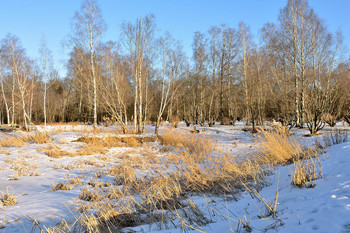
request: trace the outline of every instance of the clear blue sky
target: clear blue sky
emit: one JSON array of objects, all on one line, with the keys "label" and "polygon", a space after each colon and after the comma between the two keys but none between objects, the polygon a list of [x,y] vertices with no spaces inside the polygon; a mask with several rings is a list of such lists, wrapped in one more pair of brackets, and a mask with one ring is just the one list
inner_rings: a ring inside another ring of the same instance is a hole
[{"label": "clear blue sky", "polygon": [[[287,0],[178,0],[97,0],[108,28],[103,38],[105,40],[118,40],[120,33],[120,25],[123,20],[134,21],[138,17],[151,13],[155,14],[157,27],[162,31],[169,31],[175,39],[181,40],[188,55],[191,56],[191,47],[194,31],[206,32],[212,26],[218,26],[224,23],[235,28],[241,20],[250,26],[252,33],[256,36],[260,28],[267,22],[276,22],[280,9],[286,5]],[[38,50],[41,38],[45,33],[47,44],[53,55],[56,67],[64,74],[64,63],[68,56],[69,51],[61,49],[62,39],[71,32],[71,20],[75,11],[80,10],[81,0],[0,0],[0,39],[4,38],[7,33],[11,33],[19,37],[28,55],[33,58],[38,58],[39,54]],[[345,44],[348,48],[350,44],[350,0],[309,0],[309,4],[325,22],[331,32],[335,32],[338,28],[342,29],[345,39]]]}]

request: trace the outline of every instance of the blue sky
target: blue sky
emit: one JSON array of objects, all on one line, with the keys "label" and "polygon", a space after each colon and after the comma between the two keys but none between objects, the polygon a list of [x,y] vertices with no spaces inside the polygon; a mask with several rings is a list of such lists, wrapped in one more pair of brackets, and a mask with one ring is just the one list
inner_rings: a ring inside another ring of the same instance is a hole
[{"label": "blue sky", "polygon": [[[257,37],[259,29],[267,22],[276,22],[280,9],[286,5],[288,0],[186,0],[116,0],[97,0],[108,28],[102,40],[118,40],[120,36],[120,26],[123,20],[134,21],[138,17],[151,13],[155,15],[158,29],[163,32],[168,30],[174,38],[182,41],[187,55],[191,57],[191,47],[194,31],[206,32],[212,26],[218,26],[224,23],[235,28],[241,20],[249,25],[253,34]],[[8,32],[18,36],[28,55],[33,58],[38,58],[39,54],[38,50],[41,38],[45,34],[47,45],[52,52],[56,67],[64,74],[64,63],[68,56],[69,51],[62,49],[62,41],[71,31],[71,20],[75,11],[80,10],[81,0],[0,0],[0,39],[4,38]],[[345,39],[345,44],[348,48],[350,44],[350,0],[309,0],[309,4],[325,22],[331,32],[335,32],[338,28],[342,29]]]}]

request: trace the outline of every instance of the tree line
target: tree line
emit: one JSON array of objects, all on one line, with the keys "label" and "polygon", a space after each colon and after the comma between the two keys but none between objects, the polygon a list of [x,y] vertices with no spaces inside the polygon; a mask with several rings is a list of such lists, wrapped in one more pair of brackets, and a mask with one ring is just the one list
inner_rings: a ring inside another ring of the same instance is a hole
[{"label": "tree line", "polygon": [[66,77],[60,77],[53,64],[51,54],[43,37],[40,48],[40,61],[35,61],[29,57],[16,36],[9,34],[1,40],[0,55],[1,123],[14,124],[23,124],[25,128],[34,123],[83,121],[97,124],[108,119],[119,124],[125,133],[129,130],[142,133],[147,122],[154,122],[157,130],[162,119],[172,122],[183,120],[187,125],[196,124],[213,126],[218,120],[223,124],[233,124],[240,119],[245,119],[255,127],[267,120],[276,120],[289,127],[308,127],[312,135],[327,124],[334,126],[337,121],[343,119],[350,123],[350,60],[344,59],[343,37],[340,31],[332,33],[305,0],[289,0],[284,8],[280,10],[277,23],[266,23],[261,29],[257,37],[253,36],[248,25],[242,22],[235,27],[224,25],[210,27],[207,32],[195,32],[192,45],[192,57],[187,57],[182,45],[167,32],[157,37],[155,19],[153,15],[138,18],[133,22],[123,22],[121,26],[121,37],[119,41],[103,41],[102,36],[106,29],[101,10],[95,0],[85,0],[72,19],[72,31],[67,41],[70,49],[69,58],[66,63],[67,73]]}]

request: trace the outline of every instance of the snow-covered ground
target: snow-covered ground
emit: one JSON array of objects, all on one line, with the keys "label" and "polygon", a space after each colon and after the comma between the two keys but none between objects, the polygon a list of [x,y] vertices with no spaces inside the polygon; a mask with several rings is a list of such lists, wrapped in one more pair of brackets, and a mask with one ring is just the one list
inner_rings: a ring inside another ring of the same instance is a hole
[{"label": "snow-covered ground", "polygon": [[[254,197],[247,192],[239,194],[237,202],[228,196],[195,196],[191,198],[203,212],[210,223],[203,226],[194,226],[198,231],[207,232],[243,232],[250,229],[255,232],[350,232],[350,141],[327,148],[321,162],[323,178],[315,181],[316,186],[312,188],[299,188],[292,185],[290,175],[294,165],[276,167],[274,174],[267,178],[266,184],[259,193],[262,198],[269,202],[274,200],[278,189],[278,198],[277,213],[276,217],[266,216],[266,207],[259,198]],[[0,191],[12,194],[17,198],[17,205],[1,207],[0,214],[0,232],[32,232],[39,232],[45,226],[52,226],[64,219],[74,221],[76,213],[77,201],[81,189],[100,172],[121,163],[125,153],[134,154],[142,153],[143,148],[118,147],[112,148],[105,154],[72,157],[52,158],[48,157],[41,149],[47,147],[47,144],[40,144],[30,143],[20,147],[0,147]],[[241,131],[246,126],[241,121],[234,126],[197,127],[200,133],[211,138],[216,149],[215,153],[237,155],[243,155],[252,151],[257,146],[252,135],[248,132]],[[58,145],[62,150],[74,152],[82,146],[83,142],[73,142],[86,133],[86,126],[50,126],[49,133],[54,143]],[[303,137],[309,132],[305,129],[293,129],[294,136],[300,139],[304,144],[309,146],[313,145],[315,138],[319,138],[333,130],[326,126],[317,137]],[[65,182],[76,176],[81,176],[83,184],[74,186],[72,190],[66,191],[51,191],[52,187],[60,182]],[[182,229],[172,227],[159,229],[156,225],[142,225],[128,230],[147,232],[151,230],[157,232],[178,232]],[[24,176],[16,180],[12,179],[16,168],[28,169],[28,175],[35,170],[40,176]],[[161,152],[159,142],[147,144],[147,149],[153,151],[157,157],[167,156],[167,152]],[[0,133],[0,138],[22,134],[22,132],[12,132],[10,133]],[[113,183],[113,176],[102,176],[101,181]],[[183,123],[175,130],[182,131],[190,130]],[[146,128],[148,135],[152,135],[153,127],[149,124]],[[40,226],[32,227],[34,219]],[[348,128],[340,123],[336,128]],[[54,132],[58,128],[63,130]]]}]

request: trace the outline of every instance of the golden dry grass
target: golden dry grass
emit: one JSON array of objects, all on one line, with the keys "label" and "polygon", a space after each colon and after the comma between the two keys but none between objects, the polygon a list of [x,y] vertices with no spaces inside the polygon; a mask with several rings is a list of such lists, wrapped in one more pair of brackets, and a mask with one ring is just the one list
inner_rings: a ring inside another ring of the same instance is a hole
[{"label": "golden dry grass", "polygon": [[[211,140],[201,135],[175,131],[170,129],[164,131],[163,135],[159,137],[163,146],[168,147],[169,155],[160,158],[149,148],[136,148],[144,142],[137,137],[131,137],[127,139],[114,137],[92,137],[84,136],[77,140],[86,144],[85,153],[79,152],[75,154],[99,153],[107,148],[123,146],[136,147],[133,152],[125,153],[119,156],[121,163],[108,168],[108,172],[104,169],[104,175],[114,176],[114,184],[108,184],[96,177],[88,182],[87,186],[81,189],[79,198],[90,203],[83,202],[82,209],[86,210],[90,208],[90,212],[85,212],[80,216],[79,223],[86,231],[97,232],[107,229],[119,230],[124,227],[137,226],[143,223],[140,216],[146,214],[155,221],[162,221],[154,215],[164,210],[168,210],[178,214],[178,210],[185,211],[183,203],[194,192],[200,195],[213,194],[233,194],[240,190],[244,190],[257,184],[261,184],[269,168],[277,164],[287,164],[295,161],[295,170],[292,176],[293,184],[297,185],[301,183],[303,185],[320,175],[320,168],[315,167],[317,160],[313,150],[303,154],[303,147],[299,142],[290,137],[285,129],[279,128],[269,131],[260,131],[258,139],[261,144],[257,154],[241,157],[234,157],[230,154],[216,155],[212,153],[214,147]],[[87,162],[81,161],[70,166],[77,167],[90,163],[96,166],[96,161],[107,161],[106,156],[100,156],[100,160]],[[187,207],[193,209],[203,221],[204,218],[196,206],[187,200]],[[69,184],[81,184],[81,180],[73,181],[74,177]],[[145,169],[144,174],[137,173],[138,169]],[[166,169],[166,165],[175,167],[175,169]],[[133,198],[137,194],[137,201]],[[174,154],[169,152],[175,150]]]},{"label": "golden dry grass", "polygon": [[97,202],[102,200],[102,197],[101,193],[95,190],[90,189],[86,188],[82,188],[79,197],[79,199],[86,201],[93,202]]},{"label": "golden dry grass", "polygon": [[72,188],[70,184],[69,183],[65,183],[61,182],[59,183],[51,189],[53,190],[51,191],[63,190],[65,191],[72,190]]},{"label": "golden dry grass", "polygon": [[100,154],[104,154],[108,152],[108,148],[107,150],[102,144],[98,143],[87,143],[89,144],[85,144],[77,151],[76,155],[80,155],[81,156],[85,155]]},{"label": "golden dry grass", "polygon": [[3,147],[20,147],[24,146],[29,142],[31,142],[39,144],[43,144],[47,143],[51,141],[51,139],[48,134],[42,133],[35,133],[33,134],[17,136],[11,136],[0,140],[0,146]]},{"label": "golden dry grass", "polygon": [[199,160],[205,160],[212,151],[213,151],[214,147],[210,139],[204,136],[196,134],[190,134],[187,132],[175,132],[173,129],[169,128],[164,130],[163,135],[158,136],[160,140],[162,145],[166,146],[170,145],[176,148],[185,150],[189,154],[195,157]]},{"label": "golden dry grass", "polygon": [[43,148],[38,149],[38,151],[44,152],[46,155],[52,158],[60,158],[66,156],[68,157],[75,156],[75,154],[70,152],[65,151],[61,149],[55,144],[51,144]]},{"label": "golden dry grass", "polygon": [[259,129],[258,140],[260,143],[259,151],[260,149],[260,158],[264,163],[269,164],[288,164],[293,162],[293,160],[303,155],[304,148],[300,142],[295,138],[293,136],[289,136],[289,134],[285,127],[278,127],[268,130],[263,130]]},{"label": "golden dry grass", "polygon": [[27,143],[26,138],[24,137],[7,137],[9,138],[1,139],[0,142],[0,146],[3,147],[21,147],[26,145]]},{"label": "golden dry grass", "polygon": [[27,140],[38,144],[43,144],[51,142],[51,139],[49,135],[45,133],[39,133],[41,132],[37,133],[27,136]]},{"label": "golden dry grass", "polygon": [[0,194],[0,201],[3,205],[4,206],[10,206],[15,205],[17,204],[17,200],[14,195],[10,194],[7,189],[7,192],[6,193],[2,192]]},{"label": "golden dry grass", "polygon": [[312,181],[323,177],[322,172],[322,167],[317,152],[313,151],[309,153],[308,153],[301,159],[296,160],[294,163],[294,171],[292,171],[292,184],[299,187],[304,187],[302,186],[310,187],[314,187],[314,185]]},{"label": "golden dry grass", "polygon": [[75,185],[81,185],[82,183],[82,181],[80,177],[73,177],[70,182],[70,184]]}]

